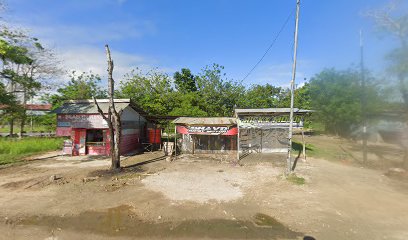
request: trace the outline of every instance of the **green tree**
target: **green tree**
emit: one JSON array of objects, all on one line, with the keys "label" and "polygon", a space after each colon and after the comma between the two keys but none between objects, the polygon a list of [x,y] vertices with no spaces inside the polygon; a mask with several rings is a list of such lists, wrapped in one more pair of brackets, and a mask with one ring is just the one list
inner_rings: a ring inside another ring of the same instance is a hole
[{"label": "green tree", "polygon": [[105,90],[100,86],[101,79],[99,75],[91,73],[83,72],[78,75],[74,70],[70,76],[70,81],[63,86],[57,89],[57,94],[53,94],[44,98],[53,105],[53,109],[59,107],[64,101],[69,100],[75,100],[92,99],[92,97],[101,98],[106,98],[107,95]]},{"label": "green tree", "polygon": [[[349,137],[354,127],[359,126],[361,122],[361,87],[360,82],[361,80],[359,71],[354,70],[340,71],[333,69],[327,69],[311,78],[310,85],[311,107],[317,111],[314,115],[324,126],[327,132],[345,137]],[[373,80],[369,78],[368,79],[365,91],[368,104],[366,110],[368,114],[373,113],[377,110],[382,103],[382,99],[379,94],[377,86],[373,84]]]},{"label": "green tree", "polygon": [[[397,41],[398,45],[386,56],[389,63],[388,70],[395,79],[390,78],[387,82],[391,82],[396,79],[396,83],[390,85],[399,92],[399,96],[403,101],[402,108],[405,113],[402,117],[405,118],[406,124],[408,123],[408,15],[403,7],[398,6],[403,1],[391,1],[386,7],[382,9],[370,11],[366,14],[375,21],[376,25],[380,32]],[[400,140],[400,145],[404,152],[404,158],[403,167],[408,168],[408,140],[408,134],[406,129],[402,129],[403,136]],[[390,98],[390,102],[396,103],[395,98]],[[401,111],[400,107],[396,112]]]},{"label": "green tree", "polygon": [[200,108],[200,95],[197,89],[197,85],[196,81],[197,77],[191,73],[190,69],[186,68],[182,68],[180,72],[175,72],[173,76],[175,88],[176,91],[172,92],[174,99],[174,106],[172,110],[167,114],[174,116],[191,116],[196,117],[203,116],[207,116],[207,113]]},{"label": "green tree", "polygon": [[408,111],[408,15],[405,11],[401,11],[402,9],[397,1],[390,1],[389,4],[382,9],[370,11],[366,14],[374,20],[378,29],[382,34],[397,40],[398,46],[393,49],[387,56],[387,60],[389,61],[389,72],[396,77],[397,81],[396,88],[399,92],[404,102],[405,111]]},{"label": "green tree", "polygon": [[16,100],[14,95],[7,92],[5,87],[3,83],[0,82],[0,114],[0,121],[7,121],[7,122],[12,118],[18,117],[21,113],[22,109],[21,107]]},{"label": "green tree", "polygon": [[208,116],[207,112],[203,111],[200,107],[199,95],[198,92],[190,92],[182,94],[178,92],[173,92],[174,100],[175,100],[174,104],[174,108],[169,112],[169,115],[174,116],[181,116],[200,117],[204,117]]},{"label": "green tree", "polygon": [[180,73],[179,71],[175,72],[173,77],[174,79],[175,86],[177,91],[181,93],[196,92],[197,90],[196,81],[196,77],[191,73],[190,69],[186,68],[182,68]]},{"label": "green tree", "polygon": [[242,108],[271,108],[278,107],[281,99],[283,95],[283,89],[280,87],[276,87],[269,84],[261,85],[257,84],[253,85],[248,89],[240,100],[240,104],[238,106]]},{"label": "green tree", "polygon": [[2,68],[0,74],[3,82],[7,83],[7,92],[13,94],[15,98],[22,106],[18,107],[16,106],[12,107],[10,111],[6,112],[10,121],[10,135],[13,136],[13,127],[15,119],[19,119],[21,124],[20,131],[20,136],[22,136],[26,118],[26,112],[23,106],[29,98],[34,96],[37,91],[41,88],[41,84],[36,77],[42,70],[36,58],[38,52],[44,51],[44,49],[37,39],[29,37],[21,32],[11,31],[7,28],[4,27],[0,32],[0,56]]},{"label": "green tree", "polygon": [[145,111],[153,115],[167,115],[174,107],[174,103],[175,101],[170,77],[166,74],[154,69],[144,72],[139,69],[135,69],[124,77],[126,78],[119,83],[118,96],[132,99],[136,103]]},{"label": "green tree", "polygon": [[198,76],[197,79],[197,89],[199,93],[200,103],[200,108],[210,116],[218,117],[225,116],[232,116],[235,108],[244,94],[245,90],[244,86],[238,83],[226,78],[226,74],[223,73],[224,67],[217,64],[213,64],[212,66],[206,66]]},{"label": "green tree", "polygon": [[5,87],[3,83],[0,82],[0,105],[6,105],[10,104],[11,100],[12,102],[11,98],[12,96],[7,92]]},{"label": "green tree", "polygon": [[[310,85],[309,83],[305,83],[302,87],[295,89],[294,96],[294,106],[295,108],[311,110],[312,108],[311,100]],[[285,91],[283,92],[285,93],[281,93],[281,98],[277,106],[279,107],[286,108],[290,107],[290,103],[291,99],[290,92],[289,90]]]}]

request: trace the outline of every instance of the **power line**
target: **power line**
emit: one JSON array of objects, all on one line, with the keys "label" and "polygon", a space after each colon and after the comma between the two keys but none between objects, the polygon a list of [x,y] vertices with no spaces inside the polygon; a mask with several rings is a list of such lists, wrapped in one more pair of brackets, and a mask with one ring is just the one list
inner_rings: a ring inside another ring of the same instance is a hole
[{"label": "power line", "polygon": [[274,39],[265,52],[259,60],[240,82],[241,83],[249,76],[262,61],[265,57],[269,51],[274,45],[282,32],[285,28],[295,11],[295,8],[289,15],[280,29],[278,33],[275,37]]}]

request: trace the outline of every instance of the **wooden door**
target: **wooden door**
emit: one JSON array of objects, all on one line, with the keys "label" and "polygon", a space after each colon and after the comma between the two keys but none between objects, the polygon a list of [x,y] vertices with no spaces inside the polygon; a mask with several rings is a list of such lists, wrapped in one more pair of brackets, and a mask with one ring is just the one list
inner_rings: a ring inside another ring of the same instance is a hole
[{"label": "wooden door", "polygon": [[72,150],[72,154],[73,156],[84,155],[86,154],[86,129],[72,129],[71,137],[73,144]]}]

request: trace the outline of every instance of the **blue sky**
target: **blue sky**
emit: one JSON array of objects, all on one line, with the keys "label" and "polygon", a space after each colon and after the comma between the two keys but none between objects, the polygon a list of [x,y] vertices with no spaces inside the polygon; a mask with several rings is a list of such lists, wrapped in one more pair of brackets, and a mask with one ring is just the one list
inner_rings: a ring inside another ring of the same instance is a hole
[{"label": "blue sky", "polygon": [[[67,70],[92,71],[106,77],[106,62],[104,52],[104,43],[110,44],[115,64],[115,76],[117,80],[125,73],[136,67],[145,69],[156,67],[170,74],[184,67],[190,68],[195,74],[206,65],[217,63],[224,66],[228,77],[240,81],[259,59],[272,41],[287,17],[295,8],[295,0],[254,0],[250,1],[226,0],[133,0],[76,0],[66,1],[44,0],[9,0],[6,21],[29,30],[31,34],[38,37],[57,52]],[[298,83],[302,82],[327,67],[346,68],[359,63],[359,29],[363,29],[365,33],[366,62],[367,68],[380,75],[386,67],[384,56],[393,46],[392,40],[385,38],[381,39],[374,29],[372,21],[361,14],[365,11],[384,6],[387,0],[351,0],[333,1],[302,0],[300,13]],[[262,62],[245,81],[245,85],[269,83],[280,86],[287,86],[290,80],[293,45],[294,17],[292,18],[274,46]]]}]

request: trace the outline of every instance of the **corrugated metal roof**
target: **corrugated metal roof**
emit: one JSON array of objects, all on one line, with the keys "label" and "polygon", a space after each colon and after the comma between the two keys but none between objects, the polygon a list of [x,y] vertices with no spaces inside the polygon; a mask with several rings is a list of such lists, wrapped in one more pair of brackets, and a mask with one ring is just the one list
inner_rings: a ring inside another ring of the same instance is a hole
[{"label": "corrugated metal roof", "polygon": [[[93,101],[94,100],[72,100],[66,102],[60,107],[51,112],[61,114],[96,114],[98,113],[97,108]],[[124,109],[131,104],[129,99],[115,99],[115,107],[118,112]],[[106,99],[98,99],[97,102],[101,109],[104,113],[108,113],[109,103]]]},{"label": "corrugated metal roof", "polygon": [[198,117],[180,117],[173,121],[173,123],[177,124],[194,125],[236,125],[237,123],[235,118],[225,117],[210,117],[206,118]]},{"label": "corrugated metal roof", "polygon": [[[264,108],[260,109],[235,109],[235,115],[239,114],[240,115],[260,114],[273,114],[286,113],[290,113],[290,108]],[[313,110],[306,110],[302,109],[294,108],[294,113],[298,114],[302,114],[306,113],[313,112]]]}]

